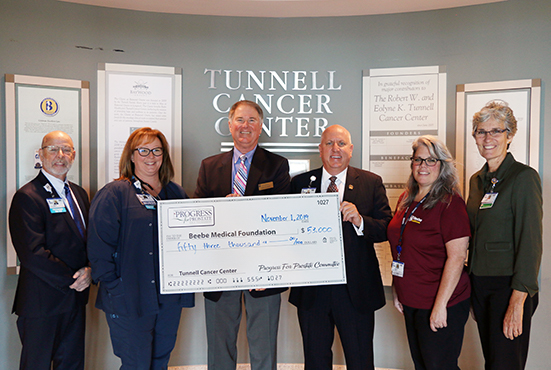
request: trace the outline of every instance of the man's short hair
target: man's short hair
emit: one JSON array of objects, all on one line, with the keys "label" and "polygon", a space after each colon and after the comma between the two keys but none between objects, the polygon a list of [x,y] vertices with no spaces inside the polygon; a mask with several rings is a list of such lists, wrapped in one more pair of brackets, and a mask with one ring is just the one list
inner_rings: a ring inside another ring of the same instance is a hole
[{"label": "man's short hair", "polygon": [[261,107],[256,103],[252,101],[248,100],[242,100],[233,104],[229,112],[229,117],[230,121],[233,118],[235,111],[239,106],[243,105],[247,105],[255,109],[258,113],[261,121],[263,121],[263,111]]}]

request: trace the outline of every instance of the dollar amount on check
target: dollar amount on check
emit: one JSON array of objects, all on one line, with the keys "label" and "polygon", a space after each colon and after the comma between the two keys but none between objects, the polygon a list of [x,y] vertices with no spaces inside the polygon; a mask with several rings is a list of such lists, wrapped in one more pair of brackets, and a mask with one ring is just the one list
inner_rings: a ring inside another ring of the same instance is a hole
[{"label": "dollar amount on check", "polygon": [[252,289],[346,283],[341,217],[337,192],[336,193],[306,194],[159,201],[158,205],[161,290],[162,294],[191,292]]}]

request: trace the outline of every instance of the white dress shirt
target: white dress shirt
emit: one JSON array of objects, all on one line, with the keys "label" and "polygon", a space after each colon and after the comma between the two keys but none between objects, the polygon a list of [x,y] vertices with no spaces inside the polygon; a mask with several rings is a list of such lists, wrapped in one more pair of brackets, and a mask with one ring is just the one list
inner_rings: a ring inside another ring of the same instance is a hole
[{"label": "white dress shirt", "polygon": [[[54,176],[50,174],[43,169],[40,170],[52,185],[59,196],[63,199],[66,209],[74,220],[74,215],[72,214],[71,209],[66,198],[65,194],[65,190],[64,188],[65,182]],[[80,214],[81,219],[84,226],[86,226],[79,204],[70,186],[69,185],[69,190],[70,190],[74,200],[74,202]]]},{"label": "white dress shirt", "polygon": [[[336,175],[337,179],[335,181],[338,189],[339,197],[339,203],[342,203],[344,195],[345,186],[346,184],[347,168],[340,173]],[[331,182],[330,177],[334,175],[329,174],[323,166],[322,173],[322,177],[320,185],[321,189],[320,189],[322,193],[326,193],[329,186]],[[353,224],[354,227],[358,236],[363,236],[364,224],[363,217],[361,217],[361,223],[359,227]]]}]

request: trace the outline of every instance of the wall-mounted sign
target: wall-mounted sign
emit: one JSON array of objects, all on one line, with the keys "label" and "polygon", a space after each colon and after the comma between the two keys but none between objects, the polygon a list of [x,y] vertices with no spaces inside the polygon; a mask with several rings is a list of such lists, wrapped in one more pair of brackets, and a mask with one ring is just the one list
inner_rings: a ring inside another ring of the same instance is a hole
[{"label": "wall-mounted sign", "polygon": [[410,173],[411,144],[417,137],[428,134],[439,137],[445,143],[446,120],[446,75],[444,66],[419,67],[364,70],[363,80],[363,126],[362,168],[379,174],[383,179],[393,211]]},{"label": "wall-mounted sign", "polygon": [[539,171],[540,110],[541,94],[541,79],[528,79],[522,80],[464,84],[456,86],[456,113],[457,117],[456,136],[456,161],[460,178],[460,185],[465,195],[469,193],[468,184],[470,176],[481,168],[485,163],[484,158],[480,156],[472,134],[472,116],[490,102],[497,100],[505,102],[512,109],[517,120],[517,131],[509,149],[517,161],[524,163]]},{"label": "wall-mounted sign", "polygon": [[182,117],[181,107],[182,83],[182,72],[180,68],[156,66],[148,66],[104,63],[99,65],[98,72],[98,188],[119,177],[119,162],[121,153],[130,134],[135,130],[142,127],[149,127],[160,130],[166,137],[171,149],[171,157],[175,172],[175,179],[181,180],[182,157],[181,133]]},{"label": "wall-mounted sign", "polygon": [[[6,139],[7,161],[6,166],[7,200],[8,205],[17,189],[34,178],[41,167],[38,151],[45,134],[57,130],[66,132],[73,140],[76,153],[76,158],[68,175],[68,180],[77,183],[89,191],[89,81],[83,81],[20,75],[5,74],[6,96]],[[17,256],[11,242],[8,230],[7,245],[7,268],[10,275],[18,272]]]},{"label": "wall-mounted sign", "polygon": [[[307,142],[309,138],[319,139],[325,128],[334,123],[330,121],[333,114],[332,101],[334,95],[342,92],[342,84],[338,81],[337,71],[308,71],[304,70],[282,71],[264,71],[211,69],[205,68],[204,73],[209,91],[212,91],[212,107],[219,116],[213,123],[214,130],[224,139],[230,136],[228,125],[228,113],[232,105],[236,102],[244,99],[254,101],[260,105],[264,111],[263,134],[268,138],[278,138],[277,142],[261,142],[259,146],[266,146],[270,151],[282,153],[317,153],[319,141],[312,143]],[[234,146],[232,141],[222,141],[220,151],[229,151]]]}]

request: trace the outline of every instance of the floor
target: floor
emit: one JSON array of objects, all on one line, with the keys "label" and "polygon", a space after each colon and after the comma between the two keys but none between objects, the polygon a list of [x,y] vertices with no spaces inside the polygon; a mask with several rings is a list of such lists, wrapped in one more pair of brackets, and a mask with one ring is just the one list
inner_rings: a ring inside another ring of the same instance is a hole
[{"label": "floor", "polygon": [[[194,366],[185,366],[169,367],[169,370],[207,370],[207,365],[196,365]],[[278,370],[303,370],[303,364],[278,364]],[[250,370],[250,365],[248,364],[238,364],[237,370]],[[332,370],[346,370],[346,365],[334,365]],[[376,370],[398,370],[396,369],[392,369],[376,368]]]}]

